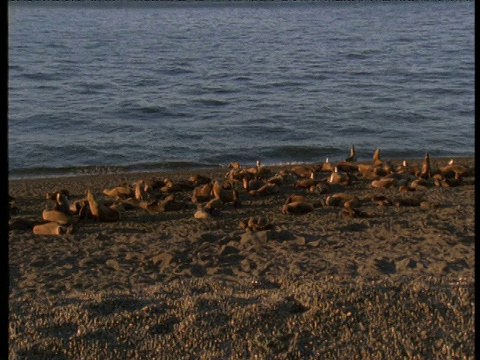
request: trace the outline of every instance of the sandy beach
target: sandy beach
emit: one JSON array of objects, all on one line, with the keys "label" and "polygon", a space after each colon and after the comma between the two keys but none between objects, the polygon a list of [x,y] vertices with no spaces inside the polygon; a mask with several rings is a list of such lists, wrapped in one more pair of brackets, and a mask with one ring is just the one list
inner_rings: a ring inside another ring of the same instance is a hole
[{"label": "sandy beach", "polygon": [[[313,170],[317,183],[312,187],[299,187],[301,178],[292,172],[293,165],[262,168],[255,177],[262,181],[285,174],[270,192],[248,193],[235,178],[236,173],[253,167],[94,175],[9,181],[9,193],[14,199],[9,236],[9,354],[11,359],[391,359],[474,359],[475,268],[475,158],[454,159],[469,171],[458,179],[431,179],[415,188],[398,176],[391,187],[376,187],[359,171],[344,171],[349,180],[341,184],[328,183],[332,171],[323,171],[319,164],[301,165]],[[100,221],[92,215],[82,218],[72,215],[76,223],[71,234],[37,235],[32,232],[33,224],[42,224],[42,210],[53,208],[55,201],[46,199],[46,195],[67,189],[69,203],[85,198],[87,189],[106,207],[116,201],[102,192],[124,184],[131,185],[140,180],[158,187],[137,206],[123,200],[118,221]],[[237,188],[237,202],[224,202],[210,212],[207,218],[195,218],[198,203],[192,202],[193,189],[201,186],[187,180],[195,175],[222,182],[230,177],[233,188],[221,188],[227,198]],[[284,206],[290,195],[303,197],[309,205],[307,214],[294,214]],[[159,210],[158,204],[168,197],[173,195],[177,208]],[[448,159],[432,159],[432,173],[448,164]],[[333,194],[348,194],[356,205],[346,206]],[[422,168],[422,160],[410,160],[408,165]],[[401,165],[401,161],[391,161],[394,169]],[[172,180],[173,186],[166,186],[165,177]],[[400,185],[411,190],[399,191]]]}]

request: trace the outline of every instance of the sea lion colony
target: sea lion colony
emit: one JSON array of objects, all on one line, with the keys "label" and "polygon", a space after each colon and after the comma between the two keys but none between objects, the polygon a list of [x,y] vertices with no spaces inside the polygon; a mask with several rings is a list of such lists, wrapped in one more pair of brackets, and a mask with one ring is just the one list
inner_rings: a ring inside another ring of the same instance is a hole
[{"label": "sea lion colony", "polygon": [[[9,197],[9,229],[30,230],[39,235],[60,235],[75,232],[84,221],[103,221],[110,222],[121,221],[123,212],[138,208],[153,214],[192,208],[192,217],[200,219],[222,216],[223,207],[240,207],[245,200],[265,196],[285,196],[285,200],[279,211],[286,215],[302,215],[326,207],[339,210],[338,215],[352,218],[370,216],[361,209],[362,205],[372,203],[378,206],[417,206],[434,209],[436,205],[422,200],[421,192],[433,187],[451,187],[474,182],[474,169],[452,161],[445,165],[432,170],[429,153],[425,155],[422,167],[411,166],[405,161],[396,168],[391,161],[385,161],[380,158],[380,149],[375,150],[371,163],[357,163],[355,149],[352,145],[349,158],[334,164],[327,161],[311,166],[299,165],[273,172],[271,168],[262,166],[258,160],[256,167],[243,167],[237,162],[227,164],[229,170],[222,179],[212,179],[204,175],[196,174],[184,181],[173,182],[169,179],[142,179],[130,184],[125,183],[109,189],[104,189],[102,194],[94,194],[87,188],[85,197],[73,200],[65,189],[46,194],[47,208],[42,211],[41,220],[35,221],[24,219],[20,216],[13,197]],[[249,231],[273,229],[274,225],[252,214],[250,218],[240,221],[239,227]],[[364,183],[372,189],[368,194],[360,198],[348,192],[351,185]],[[398,189],[398,196],[388,197],[382,194],[382,189]],[[307,199],[306,194],[318,195],[315,200]]]}]

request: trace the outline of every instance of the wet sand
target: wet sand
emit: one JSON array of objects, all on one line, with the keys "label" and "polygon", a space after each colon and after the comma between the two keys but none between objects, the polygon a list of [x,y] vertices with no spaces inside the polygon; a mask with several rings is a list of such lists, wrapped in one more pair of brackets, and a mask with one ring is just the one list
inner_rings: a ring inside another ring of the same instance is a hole
[{"label": "wet sand", "polygon": [[[398,188],[373,188],[370,180],[357,177],[342,189],[330,189],[324,193],[318,188],[312,192],[285,181],[274,194],[253,196],[239,189],[240,205],[224,204],[217,215],[196,220],[191,188],[174,192],[175,200],[184,204],[183,209],[154,213],[138,207],[122,211],[120,221],[101,222],[91,218],[81,220],[72,234],[52,236],[34,235],[31,229],[12,229],[9,233],[9,351],[11,359],[144,358],[180,359],[269,359],[342,358],[381,359],[474,358],[475,264],[474,158],[457,159],[474,172],[451,188],[433,186],[406,193],[399,192]],[[142,179],[170,179],[183,182],[196,173],[222,182],[229,169],[81,176],[9,181],[9,190],[19,211],[11,218],[42,222],[42,210],[53,207],[44,194],[67,189],[71,200],[84,198],[87,188],[101,201],[112,201],[101,191]],[[345,192],[363,200],[357,217],[341,216],[343,207],[325,204],[327,197],[336,192]],[[303,215],[283,214],[281,209],[287,197],[292,194],[305,196],[316,208]],[[380,205],[364,199],[380,194],[391,200],[414,199],[411,205]],[[262,217],[269,229],[249,229],[239,225],[251,217]],[[449,159],[432,159],[432,169],[445,165]],[[291,166],[269,168],[272,175]],[[318,179],[328,178],[329,173],[318,172]],[[421,167],[421,159],[410,163]]]}]

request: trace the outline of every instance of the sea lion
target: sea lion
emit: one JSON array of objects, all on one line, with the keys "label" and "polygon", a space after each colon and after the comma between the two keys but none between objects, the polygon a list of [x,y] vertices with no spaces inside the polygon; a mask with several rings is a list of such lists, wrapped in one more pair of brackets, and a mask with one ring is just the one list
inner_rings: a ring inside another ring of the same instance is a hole
[{"label": "sea lion", "polygon": [[349,179],[347,174],[339,172],[338,168],[336,167],[335,166],[334,170],[328,179],[327,182],[331,184],[339,184],[348,185],[349,183]]},{"label": "sea lion", "polygon": [[345,203],[350,201],[350,206],[355,207],[359,207],[362,203],[362,202],[357,196],[345,193],[338,193],[331,195],[327,196],[326,200],[325,201],[325,205],[330,206],[344,206]]},{"label": "sea lion", "polygon": [[339,216],[347,217],[351,218],[366,217],[367,215],[363,212],[353,207],[351,202],[349,201],[344,204],[344,206],[340,212],[339,211]]},{"label": "sea lion", "polygon": [[86,197],[84,198],[75,200],[70,204],[70,208],[69,209],[70,213],[76,215],[80,219],[84,219],[88,218],[88,216],[92,215],[90,210],[88,201]]},{"label": "sea lion", "polygon": [[343,161],[350,163],[353,162],[356,162],[357,156],[356,158],[356,153],[354,145],[352,145],[350,151],[350,156]]},{"label": "sea lion", "polygon": [[422,178],[418,178],[420,179],[413,180],[410,185],[411,188],[415,188],[417,190],[424,190],[433,185],[433,183]]},{"label": "sea lion", "polygon": [[232,190],[227,190],[223,189],[219,182],[216,179],[213,184],[213,188],[212,189],[214,197],[217,198],[221,199],[223,203],[229,203],[231,202],[235,204],[233,205],[239,205],[240,203],[238,192],[236,189]]},{"label": "sea lion", "polygon": [[207,202],[205,206],[205,209],[211,212],[214,209],[218,209],[222,208],[224,204],[221,198],[214,198]]},{"label": "sea lion", "polygon": [[422,169],[419,177],[425,179],[430,179],[431,175],[430,160],[429,154],[427,153],[426,152],[422,166]]},{"label": "sea lion", "polygon": [[302,178],[310,178],[313,171],[313,170],[311,167],[303,165],[298,165],[291,168],[290,171],[294,173],[297,177]]},{"label": "sea lion", "polygon": [[45,210],[42,212],[42,216],[43,220],[49,221],[51,222],[55,222],[61,225],[68,225],[73,224],[78,222],[78,219],[76,219],[69,215],[61,211],[52,209],[54,210]]},{"label": "sea lion", "polygon": [[198,186],[193,190],[193,194],[190,200],[194,203],[204,202],[209,200],[212,196],[212,183],[208,183],[202,186]]},{"label": "sea lion", "polygon": [[102,193],[107,196],[112,197],[126,198],[135,196],[135,192],[132,188],[125,184],[126,185],[121,185],[116,187],[112,189],[104,189]]},{"label": "sea lion", "polygon": [[381,195],[373,195],[370,200],[375,204],[378,206],[381,206],[392,205],[392,201],[385,196]]},{"label": "sea lion", "polygon": [[120,215],[119,211],[115,209],[111,209],[111,208],[97,201],[93,193],[88,188],[86,194],[89,205],[90,210],[93,216],[96,217],[99,221],[103,221],[110,222],[117,221],[120,219]]},{"label": "sea lion", "polygon": [[264,196],[277,193],[281,190],[280,189],[278,185],[270,183],[267,183],[261,187],[257,190],[251,190],[250,189],[249,194],[253,196],[260,196],[258,195]]},{"label": "sea lion", "polygon": [[211,183],[212,179],[208,177],[203,175],[197,174],[193,175],[191,175],[187,181],[193,185],[196,186],[205,185]]},{"label": "sea lion", "polygon": [[299,195],[289,195],[284,203],[284,204],[288,204],[294,202],[310,202],[306,197]]},{"label": "sea lion", "polygon": [[377,180],[373,180],[371,184],[372,187],[377,188],[389,188],[393,186],[396,186],[396,180],[393,178],[388,178],[384,177],[382,178]]},{"label": "sea lion", "polygon": [[241,167],[240,163],[235,161],[236,162],[232,162],[228,164],[227,163],[227,168],[236,169],[242,168]]},{"label": "sea lion", "polygon": [[374,167],[381,166],[383,165],[383,162],[380,157],[380,150],[381,149],[377,148],[374,153],[373,155],[373,159],[372,163]]},{"label": "sea lion", "polygon": [[296,202],[303,202],[310,203],[312,204],[314,208],[319,208],[324,206],[324,203],[320,200],[315,202],[311,202],[310,200],[305,197],[301,195],[291,195],[289,196],[288,196],[284,203],[284,205],[285,205]]},{"label": "sea lion", "polygon": [[242,185],[244,189],[248,192],[252,190],[257,190],[266,184],[266,182],[257,178],[249,179],[248,176],[244,176],[242,179]]},{"label": "sea lion", "polygon": [[211,217],[211,215],[209,211],[207,211],[203,205],[199,204],[197,207],[197,211],[194,214],[194,218],[199,219],[207,219]]},{"label": "sea lion", "polygon": [[145,182],[142,180],[136,181],[138,182],[133,183],[134,187],[134,195],[135,199],[140,200],[138,201],[146,200],[149,196],[146,190],[145,191],[146,186]]},{"label": "sea lion", "polygon": [[358,165],[346,161],[336,162],[335,166],[339,171],[343,172],[347,172],[351,173],[358,172]]},{"label": "sea lion", "polygon": [[53,201],[54,203],[53,209],[63,212],[66,214],[70,214],[70,204],[68,199],[69,193],[67,190],[62,190],[52,193],[47,193],[46,195],[46,199],[49,200]]},{"label": "sea lion", "polygon": [[357,164],[358,171],[362,173],[368,171],[372,170],[372,165],[370,164]]},{"label": "sea lion", "polygon": [[169,178],[165,178],[163,182],[165,183],[165,187],[164,185],[160,190],[162,192],[166,193],[179,192],[187,190],[192,190],[195,188],[194,187],[191,183],[179,181],[180,182],[174,182]]},{"label": "sea lion", "polygon": [[326,161],[322,164],[321,169],[322,172],[330,172],[334,171],[334,167],[332,163],[330,163],[328,158],[326,158]]},{"label": "sea lion", "polygon": [[47,222],[47,223],[35,225],[32,230],[34,234],[39,235],[53,235],[70,234],[74,232],[74,228],[73,225],[65,226],[57,224],[59,223],[53,222]]},{"label": "sea lion", "polygon": [[314,171],[311,171],[310,174],[309,178],[304,178],[297,180],[294,184],[295,187],[305,188],[308,189],[313,186],[315,187],[320,181],[321,180],[315,179],[315,175]]},{"label": "sea lion", "polygon": [[262,217],[251,217],[247,219],[239,222],[239,227],[244,229],[248,231],[261,231],[270,230],[274,228],[273,224],[269,223],[268,223],[266,219]]},{"label": "sea lion", "polygon": [[311,212],[315,209],[312,203],[306,202],[290,202],[292,203],[284,204],[281,208],[282,215],[283,214],[293,214],[297,215],[304,214]]},{"label": "sea lion", "polygon": [[186,203],[179,201],[175,200],[175,198],[173,194],[171,194],[161,201],[156,200],[145,207],[145,209],[151,213],[159,213],[171,211],[177,211],[185,208],[186,207]]},{"label": "sea lion", "polygon": [[460,164],[456,164],[453,159],[447,164],[448,165],[439,168],[440,173],[446,178],[459,178],[468,176],[470,174],[470,170],[465,166]]}]

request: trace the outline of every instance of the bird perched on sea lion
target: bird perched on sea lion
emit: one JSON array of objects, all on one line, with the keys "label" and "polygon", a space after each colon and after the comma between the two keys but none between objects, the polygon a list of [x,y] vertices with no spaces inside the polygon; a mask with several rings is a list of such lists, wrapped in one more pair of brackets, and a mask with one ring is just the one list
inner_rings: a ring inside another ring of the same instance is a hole
[{"label": "bird perched on sea lion", "polygon": [[348,174],[340,172],[336,166],[334,169],[334,170],[328,179],[327,182],[331,184],[338,184],[347,185],[351,182],[350,181]]},{"label": "bird perched on sea lion", "polygon": [[294,185],[296,187],[304,188],[308,189],[313,186],[316,186],[320,181],[319,179],[315,179],[315,172],[311,170],[310,175],[308,178],[303,178],[296,181]]},{"label": "bird perched on sea lion", "polygon": [[447,165],[439,168],[440,173],[446,178],[459,178],[468,176],[470,174],[470,170],[466,166],[459,164],[455,163],[455,162],[452,158]]}]

